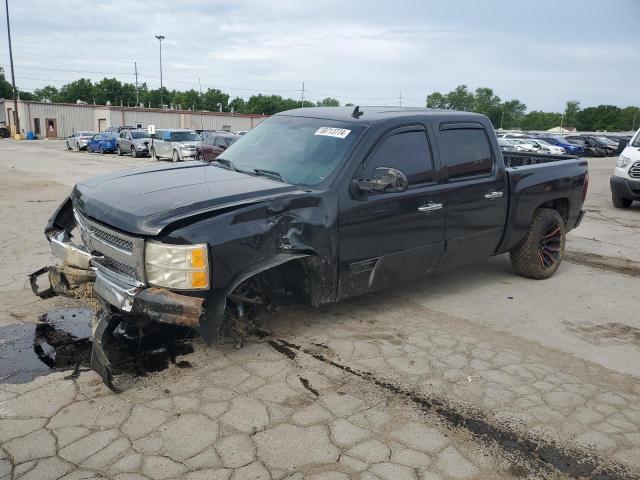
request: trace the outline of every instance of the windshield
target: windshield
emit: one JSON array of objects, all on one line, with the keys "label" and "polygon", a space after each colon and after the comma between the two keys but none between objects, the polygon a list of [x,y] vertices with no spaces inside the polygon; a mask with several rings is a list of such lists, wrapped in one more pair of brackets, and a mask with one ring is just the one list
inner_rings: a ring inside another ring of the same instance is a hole
[{"label": "windshield", "polygon": [[106,132],[103,134],[104,138],[109,139],[113,139],[117,138],[117,134],[112,132]]},{"label": "windshield", "polygon": [[139,132],[131,132],[131,134],[133,139],[150,138],[150,134],[147,132],[141,131]]},{"label": "windshield", "polygon": [[218,160],[230,162],[232,167],[245,171],[267,170],[271,173],[279,175],[282,180],[290,184],[317,185],[332,174],[341,163],[352,146],[364,131],[365,127],[346,122],[300,117],[275,116],[263,122],[243,136],[242,141],[234,143]]},{"label": "windshield", "polygon": [[236,137],[221,137],[224,142],[226,145],[228,147],[238,140],[237,139]]},{"label": "windshield", "polygon": [[96,134],[94,132],[86,131],[80,131],[82,132],[77,132],[77,135],[80,136],[92,136]]},{"label": "windshield", "polygon": [[183,132],[173,132],[169,135],[172,142],[198,141],[200,141],[203,139],[195,132],[190,132],[187,131]]},{"label": "windshield", "polygon": [[640,147],[640,129],[636,134],[634,139],[632,143],[630,144],[634,147]]}]

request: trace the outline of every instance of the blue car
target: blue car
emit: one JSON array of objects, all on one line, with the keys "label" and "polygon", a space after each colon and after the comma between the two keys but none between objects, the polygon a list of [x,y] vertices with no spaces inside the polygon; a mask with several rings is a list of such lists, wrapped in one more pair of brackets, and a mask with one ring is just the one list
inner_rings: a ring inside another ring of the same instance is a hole
[{"label": "blue car", "polygon": [[109,132],[104,132],[95,135],[91,138],[87,144],[87,150],[90,152],[98,152],[102,154],[108,152],[116,152],[117,148],[117,140],[116,142],[117,134]]},{"label": "blue car", "polygon": [[584,155],[584,148],[578,145],[575,145],[570,143],[562,137],[552,136],[536,136],[535,138],[543,140],[553,145],[558,146],[564,148],[567,154],[574,155]]}]

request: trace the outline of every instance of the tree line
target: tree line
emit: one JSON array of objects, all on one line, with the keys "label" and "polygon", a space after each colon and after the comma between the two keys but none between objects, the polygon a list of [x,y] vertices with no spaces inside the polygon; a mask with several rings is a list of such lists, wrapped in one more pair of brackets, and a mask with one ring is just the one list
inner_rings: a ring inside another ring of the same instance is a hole
[{"label": "tree line", "polygon": [[[301,99],[284,98],[278,95],[252,95],[248,100],[238,97],[231,99],[230,95],[218,89],[209,88],[202,92],[192,89],[184,91],[161,89],[149,89],[146,83],[138,84],[137,95],[135,84],[121,82],[115,78],[104,78],[97,82],[83,78],[65,84],[60,88],[48,85],[30,92],[19,90],[20,99],[64,103],[76,103],[78,100],[92,104],[104,105],[108,102],[115,106],[138,106],[142,104],[146,107],[160,108],[163,104],[177,109],[218,111],[221,105],[223,111],[229,112],[270,115],[283,111],[302,107]],[[4,73],[0,66],[0,98],[12,98],[12,86],[5,78]],[[305,101],[304,106],[340,106],[340,102],[333,98],[326,98],[317,102]]]},{"label": "tree line", "polygon": [[[487,115],[496,128],[532,130],[545,130],[561,125],[585,131],[627,131],[640,127],[640,108],[631,106],[623,108],[612,105],[602,105],[581,109],[579,100],[567,100],[564,112],[546,112],[539,110],[527,111],[526,105],[517,99],[503,100],[489,87],[481,87],[472,92],[466,85],[461,85],[447,93],[434,92],[426,97],[426,107],[478,112]],[[302,104],[300,99],[284,98],[278,95],[253,95],[247,100],[240,97],[231,98],[229,94],[217,89],[209,88],[201,93],[194,89],[181,91],[162,88],[162,102],[175,108],[199,110],[218,111],[221,103],[223,111],[241,113],[270,115],[286,110],[299,108]],[[114,78],[105,78],[97,82],[82,78],[65,84],[60,88],[48,85],[30,92],[19,91],[20,99],[27,100],[74,103],[78,100],[103,105],[109,102],[113,105],[136,106],[136,89],[134,84],[123,83]],[[161,108],[161,89],[148,89],[145,82],[138,86],[137,103],[149,107]],[[11,85],[6,79],[2,67],[0,67],[0,98],[13,98]],[[341,106],[337,99],[331,97],[315,102],[305,101],[305,106]]]},{"label": "tree line", "polygon": [[545,112],[540,110],[526,111],[526,105],[516,99],[503,101],[491,88],[483,87],[478,88],[474,91],[469,90],[466,85],[461,85],[447,93],[434,92],[426,97],[426,107],[431,108],[436,108],[475,112],[484,114],[488,116],[495,128],[533,130],[545,130],[562,125],[564,127],[573,127],[581,131],[625,131],[634,130],[640,126],[640,108],[632,106],[622,108],[612,105],[602,105],[582,109],[578,100],[567,101],[563,112]]}]

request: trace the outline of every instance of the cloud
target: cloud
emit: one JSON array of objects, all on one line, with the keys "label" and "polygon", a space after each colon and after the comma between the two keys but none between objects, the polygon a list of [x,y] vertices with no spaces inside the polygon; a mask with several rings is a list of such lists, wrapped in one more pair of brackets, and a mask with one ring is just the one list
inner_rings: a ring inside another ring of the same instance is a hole
[{"label": "cloud", "polygon": [[[33,89],[48,83],[60,84],[82,76],[97,80],[105,76],[133,82],[133,62],[137,62],[141,80],[153,88],[159,85],[158,43],[154,36],[163,33],[163,78],[167,88],[198,88],[198,78],[204,87],[226,88],[233,95],[246,96],[259,92],[298,96],[303,80],[312,100],[328,96],[365,103],[395,103],[402,92],[405,104],[422,105],[427,94],[435,90],[446,92],[461,84],[492,87],[502,99],[518,98],[532,109],[560,110],[568,98],[579,98],[583,105],[610,103],[624,106],[638,102],[636,80],[640,75],[640,52],[636,47],[635,22],[640,16],[640,3],[633,0],[610,0],[607,11],[621,13],[603,20],[600,9],[583,8],[578,0],[557,1],[540,0],[534,4],[493,0],[448,2],[407,0],[395,2],[327,0],[316,2],[293,0],[180,0],[116,0],[100,3],[73,0],[16,2],[10,2],[17,80],[22,89]],[[0,45],[0,65],[8,65],[7,45]]]}]

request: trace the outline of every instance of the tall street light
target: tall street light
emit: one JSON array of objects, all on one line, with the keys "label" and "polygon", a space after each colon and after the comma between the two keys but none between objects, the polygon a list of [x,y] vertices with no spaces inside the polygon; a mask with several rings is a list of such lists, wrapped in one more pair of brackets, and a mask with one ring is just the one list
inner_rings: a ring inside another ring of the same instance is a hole
[{"label": "tall street light", "polygon": [[14,66],[13,62],[11,38],[9,13],[8,0],[5,0],[8,41],[11,75],[12,79],[13,97],[14,108],[13,115],[14,120],[15,134],[19,134],[21,133],[19,121],[17,102],[17,91],[15,81]]},{"label": "tall street light", "polygon": [[160,57],[159,55],[160,61],[160,92],[161,108],[163,108],[163,86],[162,65],[162,42],[165,38],[164,36],[160,35],[156,35],[155,38],[159,40],[160,50],[159,49]]}]

